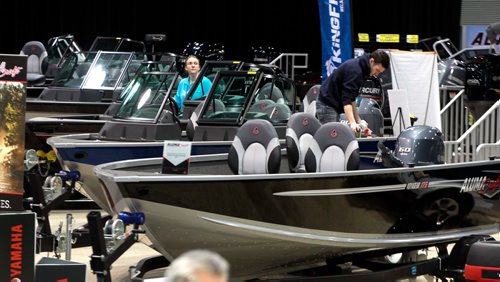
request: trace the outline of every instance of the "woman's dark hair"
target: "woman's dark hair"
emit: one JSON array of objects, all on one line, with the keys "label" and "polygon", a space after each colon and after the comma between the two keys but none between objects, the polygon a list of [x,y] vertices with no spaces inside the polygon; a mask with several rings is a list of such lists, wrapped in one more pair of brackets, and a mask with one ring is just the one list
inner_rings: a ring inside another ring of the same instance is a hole
[{"label": "woman's dark hair", "polygon": [[385,51],[380,50],[376,50],[370,54],[370,58],[373,58],[375,64],[380,64],[386,69],[390,68],[389,67],[389,63],[390,59],[388,55]]}]

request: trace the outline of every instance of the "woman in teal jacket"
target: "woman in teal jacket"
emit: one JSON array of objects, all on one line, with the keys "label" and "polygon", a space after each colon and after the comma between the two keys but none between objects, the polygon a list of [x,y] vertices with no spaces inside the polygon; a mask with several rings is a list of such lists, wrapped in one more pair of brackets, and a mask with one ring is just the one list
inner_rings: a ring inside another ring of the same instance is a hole
[{"label": "woman in teal jacket", "polygon": [[[176,95],[175,95],[174,99],[178,106],[181,111],[185,107],[183,102],[196,79],[197,79],[200,69],[200,62],[198,58],[194,55],[190,55],[186,58],[185,65],[185,70],[188,74],[188,76],[180,81],[178,86]],[[202,97],[207,95],[213,83],[207,78],[203,76],[201,84],[200,83],[190,99],[191,100],[196,100]]]}]

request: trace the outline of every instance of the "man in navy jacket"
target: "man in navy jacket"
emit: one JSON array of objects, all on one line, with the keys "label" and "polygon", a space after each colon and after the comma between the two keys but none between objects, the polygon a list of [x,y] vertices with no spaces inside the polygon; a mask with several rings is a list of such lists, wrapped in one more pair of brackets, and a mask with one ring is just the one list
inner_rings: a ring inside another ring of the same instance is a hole
[{"label": "man in navy jacket", "polygon": [[333,121],[339,121],[340,114],[344,113],[352,130],[355,133],[361,130],[359,124],[361,120],[357,111],[356,102],[359,88],[364,78],[370,75],[377,76],[389,67],[389,56],[383,50],[377,50],[369,54],[366,54],[356,58],[350,59],[341,64],[322,84],[316,105],[318,117],[321,123],[325,123]]}]

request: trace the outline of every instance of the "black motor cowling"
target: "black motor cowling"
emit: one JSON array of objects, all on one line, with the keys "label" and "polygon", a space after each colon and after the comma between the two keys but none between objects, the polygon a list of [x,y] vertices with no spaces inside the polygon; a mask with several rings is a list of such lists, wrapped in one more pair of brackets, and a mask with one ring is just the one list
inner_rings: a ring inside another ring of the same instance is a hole
[{"label": "black motor cowling", "polygon": [[465,90],[468,100],[486,100],[495,101],[500,98],[500,56],[498,55],[487,54],[475,57],[469,60],[466,64],[466,81]]},{"label": "black motor cowling", "polygon": [[225,49],[224,45],[220,43],[198,42],[189,42],[184,49],[182,54],[185,56],[191,55],[195,55],[203,62],[207,60],[217,60],[219,61],[224,59]]},{"label": "black motor cowling", "polygon": [[395,148],[395,156],[400,159],[406,165],[414,165],[416,166],[434,164],[442,164],[444,161],[444,143],[441,131],[435,127],[421,125],[408,128],[399,134]]},{"label": "black motor cowling", "polygon": [[384,96],[380,79],[377,77],[373,76],[369,76],[363,81],[358,91],[358,95],[363,99],[369,99],[373,100],[378,103],[378,108],[382,108],[384,103]]},{"label": "black motor cowling", "polygon": [[382,160],[385,165],[390,167],[413,166],[418,166],[444,163],[444,143],[441,132],[438,128],[424,125],[418,125],[406,129],[400,133],[397,139],[394,152],[390,152],[383,144],[379,143],[379,147]]}]

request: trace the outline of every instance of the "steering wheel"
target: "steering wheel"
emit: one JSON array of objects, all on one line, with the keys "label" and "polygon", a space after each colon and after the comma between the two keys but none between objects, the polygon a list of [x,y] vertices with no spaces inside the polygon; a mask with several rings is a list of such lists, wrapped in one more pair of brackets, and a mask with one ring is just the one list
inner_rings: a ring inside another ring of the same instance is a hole
[{"label": "steering wheel", "polygon": [[177,103],[176,102],[173,98],[169,96],[167,99],[170,106],[175,117],[178,119],[179,114],[180,110]]}]

